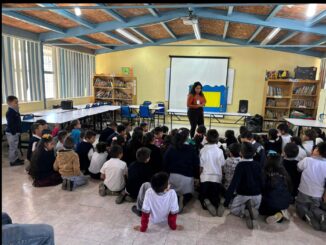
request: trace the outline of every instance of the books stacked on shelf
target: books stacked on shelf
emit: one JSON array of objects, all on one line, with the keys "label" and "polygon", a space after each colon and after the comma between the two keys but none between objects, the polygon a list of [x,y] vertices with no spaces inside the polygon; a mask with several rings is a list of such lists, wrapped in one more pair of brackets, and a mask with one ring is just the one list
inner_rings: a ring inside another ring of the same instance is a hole
[{"label": "books stacked on shelf", "polygon": [[276,105],[276,100],[272,99],[267,99],[266,104],[266,106],[273,107],[277,106]]},{"label": "books stacked on shelf", "polygon": [[268,86],[268,96],[282,96],[283,93],[282,88],[276,87]]},{"label": "books stacked on shelf", "polygon": [[299,99],[297,100],[292,100],[291,107],[304,108],[314,108],[315,104],[316,103],[312,100],[305,100]]},{"label": "books stacked on shelf", "polygon": [[131,98],[132,95],[129,95],[122,91],[118,90],[117,91],[116,89],[115,94],[116,99],[127,99]]},{"label": "books stacked on shelf", "polygon": [[94,86],[101,87],[112,87],[113,83],[113,80],[109,79],[110,80],[103,80],[99,78],[96,78],[94,84]]},{"label": "books stacked on shelf", "polygon": [[287,117],[287,111],[279,111],[271,110],[267,110],[266,109],[265,118],[270,119],[275,119],[279,120],[284,118],[282,117]]},{"label": "books stacked on shelf", "polygon": [[296,118],[309,119],[313,119],[313,116],[311,114],[307,114],[303,112],[295,110],[292,110],[290,113],[290,118]]},{"label": "books stacked on shelf", "polygon": [[114,84],[116,88],[127,88],[127,82],[117,79],[115,79],[115,84]]},{"label": "books stacked on shelf", "polygon": [[313,95],[316,88],[316,85],[307,85],[305,86],[297,87],[293,89],[293,94],[298,95]]},{"label": "books stacked on shelf", "polygon": [[279,122],[268,121],[264,121],[263,129],[267,131],[268,130],[274,128],[276,128],[279,123]]},{"label": "books stacked on shelf", "polygon": [[96,98],[103,99],[107,99],[112,98],[112,91],[100,90],[99,89],[96,93]]}]

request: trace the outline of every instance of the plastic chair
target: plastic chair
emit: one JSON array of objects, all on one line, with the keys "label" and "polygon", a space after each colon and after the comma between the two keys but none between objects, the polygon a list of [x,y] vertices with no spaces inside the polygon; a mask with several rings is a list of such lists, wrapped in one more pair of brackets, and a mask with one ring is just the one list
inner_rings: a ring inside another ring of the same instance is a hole
[{"label": "plastic chair", "polygon": [[156,110],[155,109],[154,115],[157,116],[158,122],[158,126],[159,124],[160,115],[161,116],[163,116],[163,124],[165,124],[165,106],[164,102],[157,102],[157,106],[159,107],[163,107],[163,108]]},{"label": "plastic chair", "polygon": [[121,106],[120,110],[121,114],[121,121],[123,118],[127,118],[129,122],[129,119],[132,124],[132,119],[133,119],[137,118],[137,114],[132,114],[129,106]]},{"label": "plastic chair", "polygon": [[152,104],[152,102],[150,101],[145,101],[144,100],[143,105],[148,106]]},{"label": "plastic chair", "polygon": [[[23,156],[22,150],[20,149],[27,149],[29,145],[29,140],[32,136],[32,133],[30,129],[32,124],[34,123],[30,122],[24,122],[24,120],[30,120],[34,118],[34,115],[32,114],[28,114],[23,116],[23,120],[21,125],[22,127],[22,131],[19,138],[19,148],[22,155]],[[28,134],[28,140],[22,140],[22,135],[24,134]]]},{"label": "plastic chair", "polygon": [[151,128],[151,123],[153,120],[154,126],[155,128],[155,121],[154,114],[151,113],[148,105],[140,105],[139,110],[139,117],[143,119],[149,119],[149,128]]}]

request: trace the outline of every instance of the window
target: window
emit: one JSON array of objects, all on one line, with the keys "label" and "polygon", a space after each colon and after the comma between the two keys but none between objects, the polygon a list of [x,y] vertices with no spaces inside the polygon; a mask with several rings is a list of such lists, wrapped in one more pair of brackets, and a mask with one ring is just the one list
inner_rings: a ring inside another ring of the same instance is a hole
[{"label": "window", "polygon": [[43,47],[44,61],[44,67],[45,95],[47,99],[57,98],[56,97],[56,92],[55,94],[56,88],[56,84],[54,78],[54,67],[52,47],[46,46]]}]

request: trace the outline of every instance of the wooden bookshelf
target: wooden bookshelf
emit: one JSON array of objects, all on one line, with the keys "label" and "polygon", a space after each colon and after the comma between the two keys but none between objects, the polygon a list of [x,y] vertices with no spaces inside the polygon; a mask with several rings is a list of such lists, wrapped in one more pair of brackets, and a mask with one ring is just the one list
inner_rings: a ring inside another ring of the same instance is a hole
[{"label": "wooden bookshelf", "polygon": [[283,122],[285,117],[298,118],[316,118],[320,89],[320,81],[318,80],[283,79],[274,79],[265,81],[264,96],[262,114],[264,118],[263,127],[263,131],[267,131],[271,128],[276,128],[279,123]]},{"label": "wooden bookshelf", "polygon": [[94,96],[95,102],[100,101],[107,101],[112,103],[112,105],[121,105],[136,104],[136,81],[137,81],[136,77],[122,76],[114,76],[106,74],[98,74],[93,77]]}]

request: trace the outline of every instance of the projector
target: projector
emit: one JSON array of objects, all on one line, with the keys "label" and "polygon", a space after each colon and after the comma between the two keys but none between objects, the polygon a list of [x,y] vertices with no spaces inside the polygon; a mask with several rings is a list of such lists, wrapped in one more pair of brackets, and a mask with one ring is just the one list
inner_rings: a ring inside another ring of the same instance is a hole
[{"label": "projector", "polygon": [[198,23],[198,19],[197,18],[185,17],[183,18],[182,18],[184,26],[185,25],[194,25]]}]

